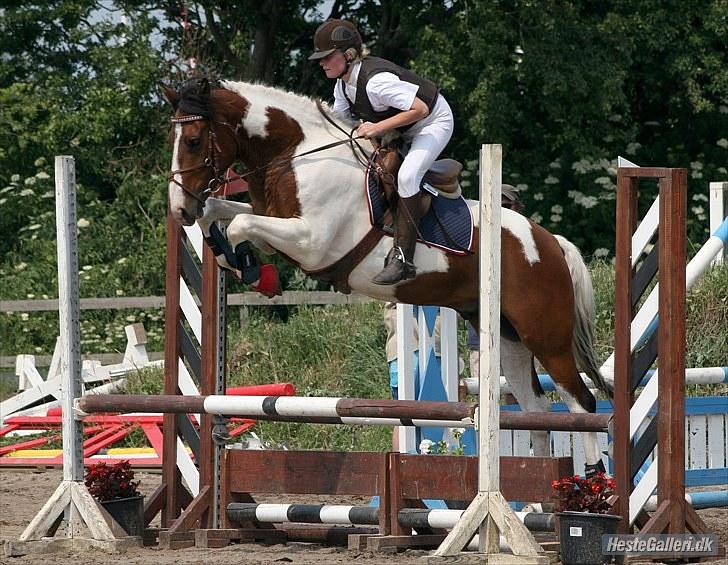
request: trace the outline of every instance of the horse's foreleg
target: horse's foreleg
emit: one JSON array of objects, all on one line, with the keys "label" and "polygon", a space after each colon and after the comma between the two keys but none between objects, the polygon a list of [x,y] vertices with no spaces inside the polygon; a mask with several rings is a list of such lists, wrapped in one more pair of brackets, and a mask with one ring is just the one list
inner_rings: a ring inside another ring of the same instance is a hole
[{"label": "horse's foreleg", "polygon": [[214,198],[210,198],[206,200],[203,212],[203,216],[197,220],[203,230],[208,229],[210,224],[215,221],[230,222],[236,216],[242,214],[254,214],[251,204]]},{"label": "horse's foreleg", "polygon": [[[253,215],[254,211],[250,204],[233,201],[224,200],[216,198],[211,198],[206,201],[202,218],[198,219],[198,223],[203,233],[206,238],[210,236],[210,227],[214,222],[218,221],[228,224],[237,216],[242,215]],[[262,252],[269,255],[275,253],[275,250],[263,242],[251,239],[251,243]],[[222,268],[233,270],[226,259],[224,255],[217,255],[216,258]]]},{"label": "horse's foreleg", "polygon": [[[550,403],[539,384],[533,366],[533,354],[520,342],[514,341],[501,337],[501,361],[502,369],[513,395],[516,399],[524,412],[550,412]],[[550,456],[549,431],[531,431],[530,434],[534,456]]]},{"label": "horse's foreleg", "polygon": [[282,218],[254,215],[238,215],[230,222],[226,234],[229,241],[234,250],[243,241],[258,241],[286,255],[306,268],[315,268],[328,250],[325,245],[314,245],[312,230],[308,222],[300,218]]}]

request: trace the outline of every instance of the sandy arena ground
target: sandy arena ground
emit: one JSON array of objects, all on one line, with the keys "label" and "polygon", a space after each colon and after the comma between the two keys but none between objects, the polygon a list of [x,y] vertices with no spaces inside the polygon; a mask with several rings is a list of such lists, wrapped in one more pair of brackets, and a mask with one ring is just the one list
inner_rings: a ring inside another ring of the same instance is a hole
[{"label": "sandy arena ground", "polygon": [[[403,564],[424,562],[428,552],[418,551],[408,551],[394,555],[387,555],[350,551],[339,548],[330,548],[309,544],[293,544],[268,546],[257,544],[232,545],[221,549],[203,549],[161,550],[154,548],[136,549],[125,554],[113,556],[100,551],[78,552],[6,558],[2,546],[7,539],[16,539],[59,484],[62,474],[60,470],[35,471],[1,469],[0,474],[0,562],[21,565],[33,563],[68,565],[92,564],[99,565],[120,561],[126,564],[141,564],[180,565],[198,563],[212,563],[216,565],[269,564],[288,563],[303,564],[342,564],[354,561],[370,564],[380,563]],[[722,544],[728,547],[728,508],[699,510],[702,519],[718,534]],[[143,493],[149,495],[159,483],[161,478],[159,474],[137,473]],[[726,559],[710,562],[728,564]]]}]

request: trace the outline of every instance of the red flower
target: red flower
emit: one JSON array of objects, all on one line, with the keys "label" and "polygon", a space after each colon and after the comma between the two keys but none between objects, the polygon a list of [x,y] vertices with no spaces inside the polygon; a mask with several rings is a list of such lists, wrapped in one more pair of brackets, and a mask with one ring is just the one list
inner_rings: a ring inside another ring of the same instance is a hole
[{"label": "red flower", "polygon": [[105,501],[114,499],[131,497],[139,495],[138,489],[139,481],[133,482],[134,474],[129,461],[123,461],[111,466],[103,462],[89,467],[85,477],[85,483],[92,495],[100,501]]},{"label": "red flower", "polygon": [[615,482],[603,473],[599,473],[589,478],[582,479],[579,475],[564,478],[552,482],[552,487],[555,492],[558,510],[580,511],[596,513],[607,513],[610,507],[607,501],[614,491]]}]

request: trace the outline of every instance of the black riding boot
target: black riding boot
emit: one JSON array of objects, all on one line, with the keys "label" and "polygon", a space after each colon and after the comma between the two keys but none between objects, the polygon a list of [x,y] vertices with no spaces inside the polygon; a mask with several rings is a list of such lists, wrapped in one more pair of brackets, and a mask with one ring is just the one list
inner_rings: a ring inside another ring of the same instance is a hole
[{"label": "black riding boot", "polygon": [[423,193],[419,192],[412,197],[399,199],[394,225],[394,246],[385,260],[384,269],[372,279],[373,283],[380,285],[392,285],[404,280],[416,277],[416,270],[413,260],[417,238],[417,226],[425,212],[423,202]]}]

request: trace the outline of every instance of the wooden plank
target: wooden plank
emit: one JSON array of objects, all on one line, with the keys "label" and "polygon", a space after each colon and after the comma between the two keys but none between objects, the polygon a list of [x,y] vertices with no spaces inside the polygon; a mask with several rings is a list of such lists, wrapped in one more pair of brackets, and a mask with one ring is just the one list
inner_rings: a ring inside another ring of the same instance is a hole
[{"label": "wooden plank", "polygon": [[513,433],[513,456],[530,456],[530,432],[522,430],[515,430]]},{"label": "wooden plank", "polygon": [[224,464],[228,467],[227,486],[230,492],[257,493],[371,495],[376,495],[386,488],[385,477],[381,477],[382,459],[386,457],[385,453],[358,452],[270,451],[236,450],[227,450]]},{"label": "wooden plank", "polygon": [[[228,306],[259,306],[282,305],[341,305],[360,304],[371,302],[371,298],[358,295],[345,295],[331,291],[286,291],[280,296],[268,298],[256,292],[237,293],[228,295]],[[82,298],[80,302],[80,310],[159,309],[164,308],[166,301],[164,296],[145,296],[135,297]],[[58,299],[37,300],[0,300],[0,312],[35,312],[58,311]]]},{"label": "wooden plank", "polygon": [[632,283],[632,236],[636,222],[637,200],[637,181],[628,174],[635,169],[629,168],[618,168],[617,180],[615,272],[615,295],[614,396],[614,439],[613,450],[614,474],[617,485],[618,505],[615,512],[623,517],[618,532],[625,533],[630,530],[628,520],[629,511],[631,447],[630,442],[630,412],[633,402],[633,395],[629,386],[631,371],[631,323],[633,314],[631,293]]},{"label": "wooden plank", "polygon": [[690,440],[688,445],[686,442],[686,450],[689,454],[689,459],[687,469],[703,469],[708,468],[707,463],[707,452],[708,430],[706,415],[691,415],[686,420],[686,429],[689,424],[689,430]]},{"label": "wooden plank", "polygon": [[500,430],[499,437],[499,447],[501,456],[513,456],[513,431],[509,430]]},{"label": "wooden plank", "polygon": [[[114,365],[121,364],[124,359],[124,354],[120,353],[88,353],[81,356],[82,361],[96,361],[104,365]],[[17,355],[5,356],[0,357],[0,369],[9,369],[15,367]],[[49,367],[52,360],[52,355],[34,355],[35,359],[36,367]],[[163,360],[164,356],[164,352],[148,352],[149,361],[156,361]]]},{"label": "wooden plank", "polygon": [[65,509],[71,501],[71,495],[70,482],[63,481],[57,488],[38,513],[34,517],[19,538],[20,542],[39,539],[47,535],[50,528],[52,527],[59,515],[63,514]]},{"label": "wooden plank", "polygon": [[198,521],[202,524],[209,510],[211,499],[211,488],[208,484],[200,487],[199,493],[185,509],[184,513],[181,514],[169,528],[169,534],[175,534],[192,529]]},{"label": "wooden plank", "polygon": [[723,426],[728,417],[721,414],[712,414],[707,416],[708,450],[708,468],[720,468],[728,466],[726,463],[726,453],[728,450],[728,439],[724,434]]},{"label": "wooden plank", "polygon": [[[165,279],[166,283],[165,293],[166,297],[165,308],[165,363],[164,394],[179,394],[178,384],[179,374],[178,364],[180,349],[180,330],[179,281],[181,270],[180,252],[181,238],[181,229],[168,212],[166,225],[167,233],[166,239],[167,255]],[[180,513],[180,471],[177,465],[177,449],[178,435],[175,414],[163,414],[163,456],[162,485],[166,486],[166,497],[161,516],[161,527],[169,527]]]},{"label": "wooden plank", "polygon": [[686,220],[687,198],[687,169],[669,169],[665,177],[660,179],[659,276],[659,314],[658,343],[660,372],[658,402],[658,503],[671,502],[668,533],[683,532],[685,524],[684,508],[685,408],[684,403],[685,379],[686,301]]}]

